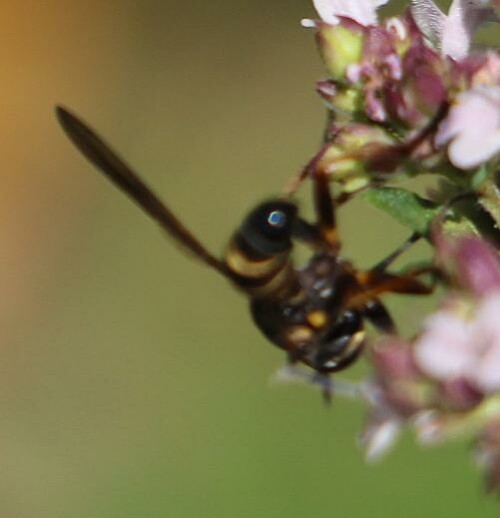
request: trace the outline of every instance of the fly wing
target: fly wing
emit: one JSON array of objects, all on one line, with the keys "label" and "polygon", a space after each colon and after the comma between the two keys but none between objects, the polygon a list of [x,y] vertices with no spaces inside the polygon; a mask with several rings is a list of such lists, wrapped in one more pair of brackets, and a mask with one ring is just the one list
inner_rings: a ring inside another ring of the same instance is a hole
[{"label": "fly wing", "polygon": [[224,263],[212,255],[191,233],[180,221],[126,163],[88,126],[80,119],[63,107],[59,106],[55,108],[57,117],[66,134],[81,152],[113,183],[136,203],[185,249],[191,252],[199,259],[225,276],[230,275]]}]

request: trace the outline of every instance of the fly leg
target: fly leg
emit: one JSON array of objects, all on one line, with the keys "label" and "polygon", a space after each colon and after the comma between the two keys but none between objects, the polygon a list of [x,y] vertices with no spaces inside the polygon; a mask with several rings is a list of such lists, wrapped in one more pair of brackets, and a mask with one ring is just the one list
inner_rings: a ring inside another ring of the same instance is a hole
[{"label": "fly leg", "polygon": [[329,182],[326,174],[319,169],[315,170],[311,170],[309,174],[312,176],[313,184],[313,198],[316,215],[316,222],[312,224],[302,219],[297,221],[294,231],[294,236],[320,250],[332,252],[337,256],[341,246],[336,223],[336,213],[335,209],[336,203],[331,194]]},{"label": "fly leg", "polygon": [[363,309],[363,316],[368,319],[373,326],[379,331],[386,334],[396,334],[396,326],[389,312],[383,303],[378,299],[374,299],[369,301],[368,301]]},{"label": "fly leg", "polygon": [[382,260],[378,262],[375,266],[371,268],[370,272],[382,272],[386,271],[389,266],[401,255],[405,252],[416,242],[423,236],[417,232],[415,232],[410,235],[408,239],[402,243],[402,244],[386,257]]}]

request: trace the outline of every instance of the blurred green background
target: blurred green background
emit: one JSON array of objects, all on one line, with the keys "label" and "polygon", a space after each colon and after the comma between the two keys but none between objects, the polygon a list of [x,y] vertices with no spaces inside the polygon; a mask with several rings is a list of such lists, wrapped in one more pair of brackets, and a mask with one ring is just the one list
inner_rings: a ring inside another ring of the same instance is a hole
[{"label": "blurred green background", "polygon": [[[211,249],[220,251],[244,214],[254,203],[278,191],[317,148],[324,119],[323,107],[314,93],[314,81],[323,75],[312,32],[299,28],[299,18],[314,15],[308,0],[235,2],[198,0],[74,2],[28,0],[20,3],[3,2],[0,20],[2,79],[0,128],[4,168],[0,200],[1,221],[0,378],[0,518],[318,517],[495,516],[496,503],[482,497],[480,476],[470,465],[466,442],[423,452],[407,436],[389,458],[377,466],[366,466],[354,441],[364,419],[361,405],[339,399],[326,409],[315,389],[294,385],[274,386],[269,380],[285,358],[254,329],[244,298],[212,272],[183,256],[138,209],[100,177],[69,143],[52,116],[53,105],[61,102],[84,116],[121,151]],[[407,231],[357,200],[339,212],[346,254],[365,267],[383,256],[406,237]],[[430,302],[396,297],[387,300],[405,329],[415,328]],[[418,245],[413,257],[429,253],[424,245]],[[360,376],[362,364],[344,376]]]}]

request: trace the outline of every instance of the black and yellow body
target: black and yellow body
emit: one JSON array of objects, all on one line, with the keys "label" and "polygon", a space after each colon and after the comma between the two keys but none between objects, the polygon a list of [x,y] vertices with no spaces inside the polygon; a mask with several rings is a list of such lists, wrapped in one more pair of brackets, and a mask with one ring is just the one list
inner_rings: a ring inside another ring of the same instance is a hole
[{"label": "black and yellow body", "polygon": [[[304,363],[319,373],[330,373],[347,367],[360,355],[365,341],[364,320],[368,319],[380,330],[390,332],[394,330],[392,320],[379,299],[379,295],[388,292],[427,294],[432,289],[415,278],[426,270],[413,270],[404,275],[394,275],[385,271],[393,260],[418,237],[414,235],[399,249],[369,271],[359,271],[340,257],[340,242],[335,221],[335,209],[326,175],[311,169],[310,174],[313,180],[316,221],[310,224],[300,217],[297,205],[288,199],[278,198],[261,203],[249,213],[230,240],[222,260],[211,254],[139,177],[97,134],[73,114],[59,107],[56,112],[60,122],[69,137],[88,159],[118,187],[130,197],[188,252],[232,282],[249,298],[252,316],[257,326],[270,341],[287,353],[289,361]],[[295,241],[305,242],[311,249],[311,257],[305,266],[298,268],[293,264],[293,250]]]},{"label": "black and yellow body", "polygon": [[332,253],[315,253],[305,267],[296,271],[300,292],[298,296],[287,300],[277,300],[269,298],[254,298],[251,302],[251,311],[256,324],[270,341],[287,352],[291,362],[301,362],[322,373],[334,372],[347,367],[358,357],[362,350],[365,337],[362,310],[355,308],[349,309],[345,306],[350,294],[356,289],[356,281],[350,272],[348,266],[339,261]]},{"label": "black and yellow body", "polygon": [[233,281],[250,299],[251,312],[256,325],[271,342],[287,352],[291,362],[303,362],[319,372],[331,372],[342,369],[354,361],[361,351],[364,341],[362,313],[357,309],[345,309],[349,295],[358,288],[353,269],[325,244],[321,248],[316,238],[316,248],[309,262],[303,268],[297,269],[293,263],[293,241],[300,238],[300,226],[297,208],[293,203],[277,199],[260,204],[249,214],[232,238],[225,252],[224,259]]}]

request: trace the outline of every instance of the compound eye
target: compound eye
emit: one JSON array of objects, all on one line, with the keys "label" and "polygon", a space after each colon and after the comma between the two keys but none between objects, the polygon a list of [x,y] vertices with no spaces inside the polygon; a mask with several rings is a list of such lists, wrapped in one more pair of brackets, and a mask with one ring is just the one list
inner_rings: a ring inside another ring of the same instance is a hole
[{"label": "compound eye", "polygon": [[278,199],[265,202],[255,208],[247,217],[238,231],[238,235],[241,242],[245,244],[247,250],[252,250],[253,256],[268,257],[289,250],[291,246],[291,242],[293,227],[297,212],[297,208],[294,203]]},{"label": "compound eye", "polygon": [[286,225],[287,219],[285,213],[279,210],[275,210],[270,213],[267,220],[270,225],[275,228],[282,228]]}]

